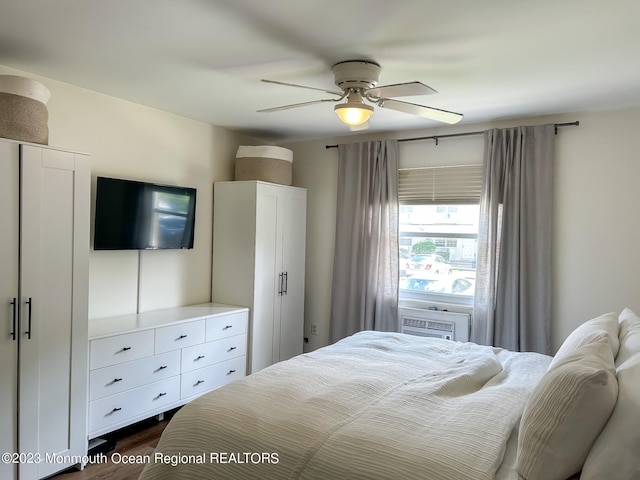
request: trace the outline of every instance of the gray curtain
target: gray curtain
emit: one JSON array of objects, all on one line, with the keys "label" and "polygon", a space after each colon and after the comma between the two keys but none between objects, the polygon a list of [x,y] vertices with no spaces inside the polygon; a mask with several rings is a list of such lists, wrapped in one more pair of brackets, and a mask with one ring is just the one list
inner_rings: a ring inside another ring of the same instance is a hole
[{"label": "gray curtain", "polygon": [[554,124],[490,130],[485,133],[483,188],[481,195],[476,290],[471,338],[473,342],[506,348],[515,351],[532,351],[551,354],[550,330],[551,326],[552,185],[553,175]]},{"label": "gray curtain", "polygon": [[397,185],[398,169],[398,143],[394,140],[339,145],[338,188],[330,329],[331,343],[363,330],[397,331],[397,312],[399,275],[398,264],[398,189]]}]

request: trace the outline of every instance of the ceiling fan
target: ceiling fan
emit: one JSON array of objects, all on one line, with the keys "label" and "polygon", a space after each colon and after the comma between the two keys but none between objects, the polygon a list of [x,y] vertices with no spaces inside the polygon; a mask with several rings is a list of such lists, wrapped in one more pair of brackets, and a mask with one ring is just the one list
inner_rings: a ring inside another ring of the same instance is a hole
[{"label": "ceiling fan", "polygon": [[333,108],[342,122],[353,127],[366,128],[368,120],[374,111],[374,107],[366,103],[365,100],[379,107],[398,111],[450,124],[455,124],[463,118],[462,114],[393,99],[392,97],[416,96],[438,93],[434,89],[418,81],[382,86],[377,86],[381,67],[376,63],[364,60],[352,60],[336,63],[332,68],[335,79],[335,83],[342,91],[336,91],[271,80],[262,79],[263,82],[306,89],[321,91],[335,96],[337,98],[328,98],[258,110],[258,112],[272,112],[326,102],[340,102],[346,98],[346,102],[337,105]]}]

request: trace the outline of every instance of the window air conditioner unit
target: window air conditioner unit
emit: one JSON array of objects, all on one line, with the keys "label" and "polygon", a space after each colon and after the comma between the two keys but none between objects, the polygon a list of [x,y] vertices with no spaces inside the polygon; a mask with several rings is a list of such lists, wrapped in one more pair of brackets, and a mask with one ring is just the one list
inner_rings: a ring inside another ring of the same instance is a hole
[{"label": "window air conditioner unit", "polygon": [[471,315],[466,313],[452,312],[417,308],[401,307],[398,309],[399,317],[399,321],[402,333],[419,336],[432,337],[463,342],[469,342],[469,332]]}]

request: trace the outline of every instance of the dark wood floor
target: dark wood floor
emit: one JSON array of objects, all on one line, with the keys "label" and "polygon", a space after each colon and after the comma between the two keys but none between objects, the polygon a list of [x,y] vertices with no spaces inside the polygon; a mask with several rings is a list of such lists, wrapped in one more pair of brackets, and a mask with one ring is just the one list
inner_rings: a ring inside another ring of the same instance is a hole
[{"label": "dark wood floor", "polygon": [[144,468],[144,464],[116,464],[111,461],[112,453],[118,453],[124,456],[145,455],[152,455],[154,450],[163,431],[175,411],[167,413],[162,421],[152,418],[105,436],[104,437],[116,442],[115,449],[105,453],[107,461],[88,465],[81,471],[74,469],[66,470],[50,478],[56,480],[136,480]]}]

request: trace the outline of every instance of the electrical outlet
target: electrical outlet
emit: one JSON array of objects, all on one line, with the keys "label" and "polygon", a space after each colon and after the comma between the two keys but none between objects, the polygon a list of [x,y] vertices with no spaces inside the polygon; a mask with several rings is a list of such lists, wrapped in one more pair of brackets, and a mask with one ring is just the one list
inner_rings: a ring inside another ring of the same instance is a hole
[{"label": "electrical outlet", "polygon": [[313,335],[317,335],[317,324],[311,324],[311,334]]}]

